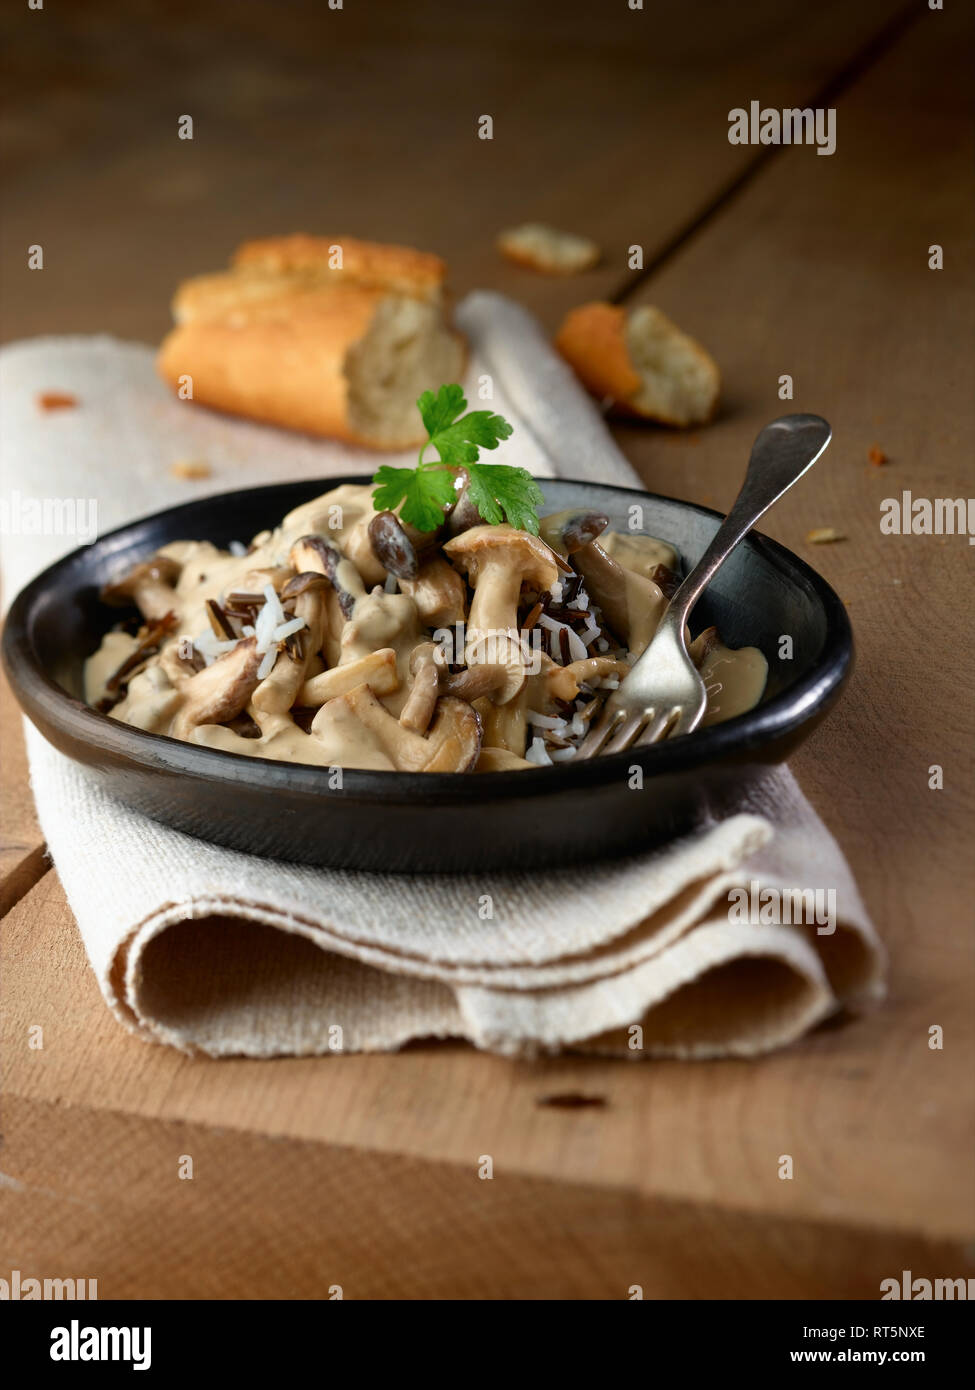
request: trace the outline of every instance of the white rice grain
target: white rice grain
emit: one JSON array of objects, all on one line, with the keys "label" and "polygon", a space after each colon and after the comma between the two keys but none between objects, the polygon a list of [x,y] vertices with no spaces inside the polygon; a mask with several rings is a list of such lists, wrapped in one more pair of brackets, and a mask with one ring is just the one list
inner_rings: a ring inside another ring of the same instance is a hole
[{"label": "white rice grain", "polygon": [[549,755],[546,749],[543,740],[539,737],[535,737],[525,755],[526,760],[540,766],[548,766],[552,765],[552,759]]}]

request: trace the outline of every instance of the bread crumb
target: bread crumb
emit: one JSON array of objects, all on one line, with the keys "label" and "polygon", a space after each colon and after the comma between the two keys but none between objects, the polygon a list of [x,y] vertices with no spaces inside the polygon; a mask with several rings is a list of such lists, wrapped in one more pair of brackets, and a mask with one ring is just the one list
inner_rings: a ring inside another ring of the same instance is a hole
[{"label": "bread crumb", "polygon": [[811,529],[807,534],[806,541],[812,544],[823,544],[841,541],[847,538],[830,526]]},{"label": "bread crumb", "polygon": [[169,471],[173,477],[185,479],[200,479],[210,477],[212,472],[210,465],[206,461],[200,460],[184,459],[173,463]]},{"label": "bread crumb", "polygon": [[78,404],[78,399],[71,393],[53,391],[41,393],[38,397],[38,405],[42,410],[51,411],[60,409],[75,408]]},{"label": "bread crumb", "polygon": [[597,244],[588,238],[556,229],[543,224],[529,223],[502,232],[497,239],[497,247],[505,257],[516,264],[550,274],[569,275],[579,273],[594,266],[600,260],[600,250]]},{"label": "bread crumb", "polygon": [[872,445],[868,454],[869,461],[871,465],[879,467],[888,463],[888,456],[876,445]]}]

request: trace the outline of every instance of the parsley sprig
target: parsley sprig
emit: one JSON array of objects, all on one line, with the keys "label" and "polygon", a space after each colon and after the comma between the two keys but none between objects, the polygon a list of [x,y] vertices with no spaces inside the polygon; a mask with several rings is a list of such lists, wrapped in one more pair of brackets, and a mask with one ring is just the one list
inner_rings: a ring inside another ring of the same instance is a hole
[{"label": "parsley sprig", "polygon": [[[460,384],[442,385],[436,395],[428,390],[416,401],[429,437],[420,449],[416,469],[381,466],[374,476],[373,502],[376,510],[393,510],[401,506],[400,519],[422,531],[434,531],[443,521],[444,509],[456,499],[455,470],[464,467],[468,480],[468,495],[485,522],[492,525],[507,520],[510,525],[537,535],[539,526],[537,508],[544,500],[536,482],[525,469],[501,464],[478,464],[479,450],[493,450],[512,434],[512,426],[503,417],[485,410],[467,412],[467,402]],[[433,445],[440,461],[424,461],[424,454]]]}]

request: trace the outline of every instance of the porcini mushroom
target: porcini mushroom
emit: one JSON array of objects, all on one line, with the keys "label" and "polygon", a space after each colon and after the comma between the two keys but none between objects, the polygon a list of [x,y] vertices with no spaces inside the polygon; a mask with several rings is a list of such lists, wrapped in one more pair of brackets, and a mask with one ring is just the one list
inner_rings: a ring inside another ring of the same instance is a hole
[{"label": "porcini mushroom", "polygon": [[101,592],[101,601],[113,606],[125,606],[134,603],[148,622],[159,622],[178,607],[174,587],[181,573],[181,566],[170,557],[157,554],[135,566],[122,577],[103,586]]},{"label": "porcini mushroom", "polygon": [[445,544],[444,549],[454,563],[466,571],[475,591],[468,620],[465,653],[467,665],[484,664],[505,668],[505,680],[495,698],[500,705],[513,698],[522,688],[526,676],[524,646],[518,628],[518,610],[522,584],[528,585],[538,592],[550,589],[559,575],[550,547],[542,540],[506,524],[474,526]]}]

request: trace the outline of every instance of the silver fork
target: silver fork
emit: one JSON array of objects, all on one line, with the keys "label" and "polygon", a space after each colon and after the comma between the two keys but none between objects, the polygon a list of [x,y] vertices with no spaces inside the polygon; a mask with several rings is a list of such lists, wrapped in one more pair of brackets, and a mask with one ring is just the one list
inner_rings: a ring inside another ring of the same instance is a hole
[{"label": "silver fork", "polygon": [[814,464],[830,443],[831,429],[825,420],[813,414],[791,414],[771,422],[756,436],[741,492],[699,561],[674,594],[651,642],[605,705],[601,715],[580,746],[576,758],[617,752],[695,730],[706,712],[707,698],[704,684],[687,650],[685,630],[689,612],[726,559],[757,522]]}]

